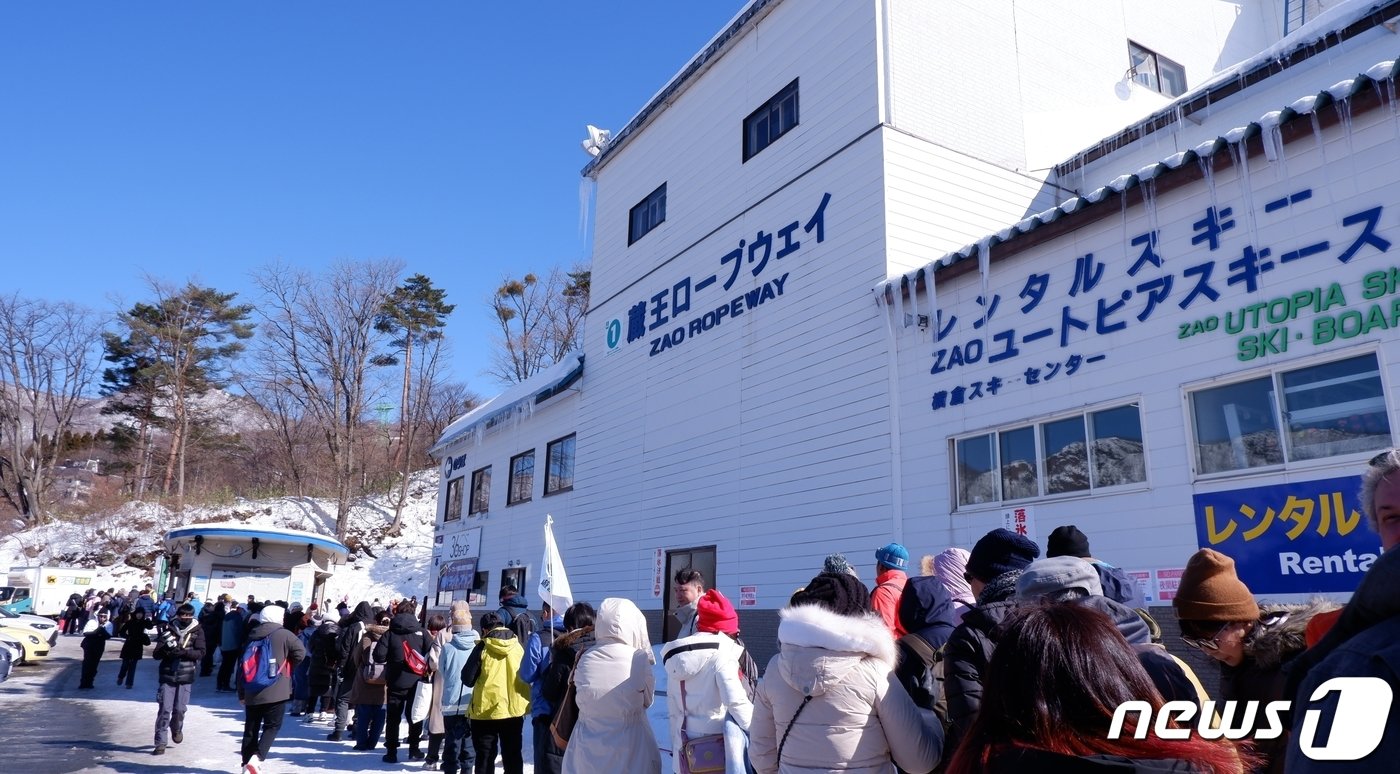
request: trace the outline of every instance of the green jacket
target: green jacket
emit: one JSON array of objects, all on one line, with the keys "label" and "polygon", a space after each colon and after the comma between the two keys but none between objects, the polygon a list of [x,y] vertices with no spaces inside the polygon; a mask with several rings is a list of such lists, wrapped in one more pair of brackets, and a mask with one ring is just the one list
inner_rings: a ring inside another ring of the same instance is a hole
[{"label": "green jacket", "polygon": [[468,715],[473,720],[499,720],[524,716],[529,712],[530,698],[530,686],[518,677],[524,652],[522,646],[512,631],[504,627],[498,627],[485,634],[481,658],[481,671],[473,691]]}]

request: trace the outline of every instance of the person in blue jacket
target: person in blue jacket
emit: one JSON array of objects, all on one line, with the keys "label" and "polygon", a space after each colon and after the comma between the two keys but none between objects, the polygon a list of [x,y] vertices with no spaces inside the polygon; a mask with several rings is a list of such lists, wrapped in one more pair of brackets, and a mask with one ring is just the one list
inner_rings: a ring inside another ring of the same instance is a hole
[{"label": "person in blue jacket", "polygon": [[537,774],[557,774],[561,770],[564,751],[553,744],[549,728],[553,715],[553,707],[542,694],[546,673],[551,661],[551,649],[555,638],[567,632],[563,617],[553,610],[548,603],[542,603],[541,617],[542,627],[528,636],[520,669],[520,678],[531,686],[531,720],[533,731],[534,762]]},{"label": "person in blue jacket", "polygon": [[230,602],[230,609],[226,611],[222,623],[222,630],[220,634],[221,663],[217,677],[216,690],[222,692],[233,692],[235,689],[232,683],[234,668],[241,654],[245,640],[245,613],[236,602]]}]

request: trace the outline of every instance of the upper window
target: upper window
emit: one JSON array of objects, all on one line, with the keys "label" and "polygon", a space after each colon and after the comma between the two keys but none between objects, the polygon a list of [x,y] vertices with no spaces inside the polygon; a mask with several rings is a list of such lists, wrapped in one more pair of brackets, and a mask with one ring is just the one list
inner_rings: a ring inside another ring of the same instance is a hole
[{"label": "upper window", "polygon": [[743,125],[743,161],[746,162],[790,130],[799,124],[799,103],[798,80],[794,80],[746,118]]},{"label": "upper window", "polygon": [[471,481],[470,500],[468,506],[468,515],[485,512],[489,509],[490,477],[490,465],[472,472]]},{"label": "upper window", "polygon": [[443,516],[443,521],[446,522],[460,519],[462,515],[462,492],[464,477],[459,477],[448,481],[447,494]]},{"label": "upper window", "polygon": [[660,186],[630,210],[629,221],[629,233],[628,242],[629,246],[665,221],[666,215],[666,183]]},{"label": "upper window", "polygon": [[511,458],[510,464],[510,478],[507,504],[511,505],[528,501],[532,499],[533,477],[535,462],[534,449]]},{"label": "upper window", "polygon": [[1146,467],[1140,415],[1137,403],[1070,415],[953,440],[957,502],[959,507],[1102,489],[1146,482]]},{"label": "upper window", "polygon": [[1376,355],[1371,354],[1288,370],[1278,369],[1254,379],[1192,391],[1189,396],[1198,474],[1219,473],[1389,448],[1392,439],[1385,398]]},{"label": "upper window", "polygon": [[1175,97],[1182,95],[1187,89],[1185,71],[1183,66],[1167,58],[1129,40],[1130,66],[1134,81],[1165,95]]},{"label": "upper window", "polygon": [[547,444],[547,472],[544,490],[545,495],[572,489],[574,477],[575,435],[573,434]]}]

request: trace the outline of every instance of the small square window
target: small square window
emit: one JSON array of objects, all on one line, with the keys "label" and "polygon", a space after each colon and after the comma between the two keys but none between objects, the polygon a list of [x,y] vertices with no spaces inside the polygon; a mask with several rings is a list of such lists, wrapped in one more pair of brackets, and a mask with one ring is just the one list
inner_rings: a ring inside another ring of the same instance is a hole
[{"label": "small square window", "polygon": [[490,466],[472,472],[468,515],[486,512],[489,508],[490,480]]},{"label": "small square window", "polygon": [[511,458],[510,464],[510,479],[507,504],[512,505],[528,501],[532,499],[533,476],[535,461],[534,449]]},{"label": "small square window", "polygon": [[555,493],[572,489],[574,477],[575,435],[572,434],[547,444],[547,472],[544,491],[546,496]]},{"label": "small square window", "polygon": [[632,208],[629,215],[629,233],[628,242],[629,246],[665,221],[666,217],[666,184],[664,183]]},{"label": "small square window", "polygon": [[1187,87],[1184,66],[1129,40],[1130,65],[1133,81],[1170,97],[1176,97],[1186,93]]},{"label": "small square window", "polygon": [[791,82],[745,119],[743,126],[743,161],[746,162],[799,124],[799,101],[798,78]]}]

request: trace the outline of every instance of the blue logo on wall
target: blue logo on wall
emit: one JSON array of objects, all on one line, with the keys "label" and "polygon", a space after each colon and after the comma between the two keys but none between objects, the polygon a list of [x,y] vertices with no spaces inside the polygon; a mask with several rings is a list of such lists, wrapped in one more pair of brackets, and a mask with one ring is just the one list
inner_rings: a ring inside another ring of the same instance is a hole
[{"label": "blue logo on wall", "polygon": [[608,321],[606,328],[606,342],[609,349],[614,349],[620,344],[622,332],[621,322],[618,318]]}]

